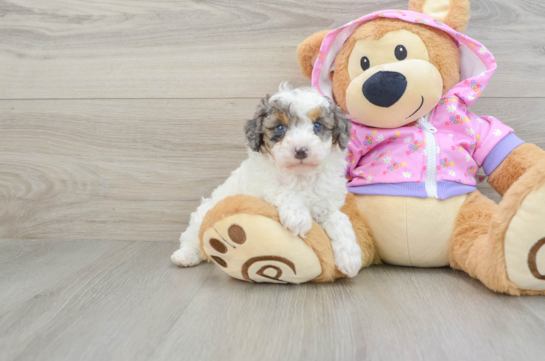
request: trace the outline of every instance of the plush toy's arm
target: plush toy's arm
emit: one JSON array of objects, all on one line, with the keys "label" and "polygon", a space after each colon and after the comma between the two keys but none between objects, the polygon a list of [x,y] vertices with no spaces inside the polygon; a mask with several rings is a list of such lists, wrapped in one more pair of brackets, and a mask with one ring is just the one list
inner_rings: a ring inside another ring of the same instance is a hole
[{"label": "plush toy's arm", "polygon": [[502,197],[506,191],[510,188],[513,183],[531,167],[541,162],[545,161],[545,151],[533,144],[525,143],[514,149],[492,173],[488,176],[488,182]]}]

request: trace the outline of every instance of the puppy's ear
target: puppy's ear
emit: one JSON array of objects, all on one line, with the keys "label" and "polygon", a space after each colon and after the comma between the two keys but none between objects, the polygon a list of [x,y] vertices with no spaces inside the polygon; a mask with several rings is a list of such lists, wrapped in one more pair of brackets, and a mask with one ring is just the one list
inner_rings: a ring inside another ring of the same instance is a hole
[{"label": "puppy's ear", "polygon": [[330,105],[330,109],[333,114],[335,122],[334,128],[332,133],[333,141],[334,143],[338,143],[340,148],[344,151],[346,149],[350,140],[350,136],[351,124],[350,120],[345,116],[345,114],[341,108],[332,102]]},{"label": "puppy's ear", "polygon": [[470,4],[468,0],[410,0],[409,5],[409,10],[419,12],[429,16],[435,19],[443,22],[458,32],[463,32],[466,30],[470,17]]},{"label": "puppy's ear", "polygon": [[263,98],[257,108],[254,118],[246,122],[245,128],[244,128],[249,147],[254,151],[260,152],[263,144],[263,119],[267,116],[267,112],[269,104],[269,100],[270,96],[268,95],[264,98]]},{"label": "puppy's ear", "polygon": [[303,75],[308,78],[311,79],[314,64],[319,54],[321,45],[323,40],[330,30],[323,30],[309,37],[302,42],[297,48],[297,54],[300,68]]}]

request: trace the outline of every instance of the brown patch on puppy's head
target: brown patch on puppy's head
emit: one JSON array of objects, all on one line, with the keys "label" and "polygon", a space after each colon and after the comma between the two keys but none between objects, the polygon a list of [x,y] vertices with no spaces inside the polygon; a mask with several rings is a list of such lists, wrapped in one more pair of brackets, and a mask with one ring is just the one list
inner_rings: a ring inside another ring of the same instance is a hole
[{"label": "brown patch on puppy's head", "polygon": [[278,112],[274,114],[275,117],[282,125],[287,126],[289,125],[289,119],[285,112],[281,110],[278,111]]},{"label": "brown patch on puppy's head", "polygon": [[314,122],[323,115],[322,110],[318,107],[317,107],[306,113],[307,117],[308,117]]}]

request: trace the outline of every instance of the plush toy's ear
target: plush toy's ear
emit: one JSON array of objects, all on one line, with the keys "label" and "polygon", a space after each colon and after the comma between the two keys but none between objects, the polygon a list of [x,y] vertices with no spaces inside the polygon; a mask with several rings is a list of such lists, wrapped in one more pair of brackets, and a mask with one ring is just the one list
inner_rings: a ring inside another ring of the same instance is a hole
[{"label": "plush toy's ear", "polygon": [[427,15],[433,18],[443,22],[458,32],[464,32],[468,24],[470,17],[470,4],[468,0],[410,0],[409,5],[409,10],[419,12]]},{"label": "plush toy's ear", "polygon": [[329,30],[325,30],[314,34],[303,41],[297,48],[297,54],[300,67],[303,75],[310,79],[311,77],[314,64],[319,54],[321,44],[326,35],[331,31]]},{"label": "plush toy's ear", "polygon": [[260,152],[263,144],[263,121],[267,115],[267,113],[269,106],[269,100],[270,96],[268,95],[264,98],[263,98],[257,108],[254,118],[248,121],[247,122],[244,128],[248,143],[249,146],[253,151]]}]

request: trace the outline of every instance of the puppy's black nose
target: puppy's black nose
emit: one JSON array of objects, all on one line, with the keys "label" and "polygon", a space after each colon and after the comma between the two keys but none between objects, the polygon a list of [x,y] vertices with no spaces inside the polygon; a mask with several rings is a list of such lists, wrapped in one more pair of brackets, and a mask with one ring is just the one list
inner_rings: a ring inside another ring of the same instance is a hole
[{"label": "puppy's black nose", "polygon": [[362,90],[363,94],[367,99],[370,102],[375,105],[382,107],[389,107],[395,104],[403,95],[407,87],[407,78],[402,74],[397,72],[383,71],[379,71],[363,83]]},{"label": "puppy's black nose", "polygon": [[300,149],[295,149],[295,158],[300,160],[304,159],[308,157],[308,152],[307,148],[298,148]]}]

